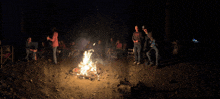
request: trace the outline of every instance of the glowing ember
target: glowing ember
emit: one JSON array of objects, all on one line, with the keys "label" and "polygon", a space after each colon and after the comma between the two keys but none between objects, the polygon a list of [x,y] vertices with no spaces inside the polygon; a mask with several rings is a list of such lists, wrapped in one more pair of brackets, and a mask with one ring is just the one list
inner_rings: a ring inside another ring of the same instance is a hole
[{"label": "glowing ember", "polygon": [[94,50],[92,49],[89,50],[84,52],[83,61],[79,63],[81,64],[78,65],[80,69],[80,72],[76,74],[79,75],[83,75],[87,76],[89,73],[96,74],[97,74],[96,68],[96,64],[92,62],[92,60],[90,58],[92,54],[93,51],[94,53]]}]

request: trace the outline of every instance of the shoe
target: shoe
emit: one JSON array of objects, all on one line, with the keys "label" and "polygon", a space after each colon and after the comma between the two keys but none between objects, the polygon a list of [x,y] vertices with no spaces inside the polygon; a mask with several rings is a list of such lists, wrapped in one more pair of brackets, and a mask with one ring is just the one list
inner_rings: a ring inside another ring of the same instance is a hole
[{"label": "shoe", "polygon": [[139,65],[141,63],[139,62],[136,64]]},{"label": "shoe", "polygon": [[136,61],[132,64],[136,64],[137,62]]}]

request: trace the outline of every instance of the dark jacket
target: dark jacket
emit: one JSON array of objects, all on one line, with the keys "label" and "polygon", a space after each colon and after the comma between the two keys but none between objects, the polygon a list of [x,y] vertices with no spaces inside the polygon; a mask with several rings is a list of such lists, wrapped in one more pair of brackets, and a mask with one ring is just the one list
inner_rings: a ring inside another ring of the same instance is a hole
[{"label": "dark jacket", "polygon": [[132,38],[133,41],[138,40],[138,42],[136,43],[133,44],[141,44],[141,43],[143,39],[142,33],[140,32],[134,32]]},{"label": "dark jacket", "polygon": [[29,49],[27,50],[32,49],[38,49],[38,42],[29,42],[31,43],[26,42],[26,49]]}]

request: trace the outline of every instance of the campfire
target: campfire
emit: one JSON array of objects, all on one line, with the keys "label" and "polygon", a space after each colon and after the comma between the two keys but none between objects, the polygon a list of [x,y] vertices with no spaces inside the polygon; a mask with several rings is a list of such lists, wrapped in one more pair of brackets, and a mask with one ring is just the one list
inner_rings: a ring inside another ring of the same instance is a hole
[{"label": "campfire", "polygon": [[84,78],[93,79],[98,77],[96,66],[96,62],[93,62],[91,58],[91,56],[94,51],[95,50],[91,49],[89,50],[84,52],[83,56],[83,60],[79,63],[78,67],[74,68],[73,70],[79,78]]}]

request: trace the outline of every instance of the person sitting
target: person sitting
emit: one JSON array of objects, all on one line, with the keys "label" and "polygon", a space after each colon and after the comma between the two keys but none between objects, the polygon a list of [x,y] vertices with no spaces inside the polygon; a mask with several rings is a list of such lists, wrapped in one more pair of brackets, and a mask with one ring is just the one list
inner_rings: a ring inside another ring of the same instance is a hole
[{"label": "person sitting", "polygon": [[46,43],[42,42],[40,47],[38,53],[42,59],[43,57],[44,59],[46,51],[45,44]]},{"label": "person sitting", "polygon": [[120,40],[117,40],[116,44],[116,48],[117,58],[121,58],[122,56],[123,51],[122,46],[122,42],[121,44]]},{"label": "person sitting", "polygon": [[89,40],[86,46],[85,45],[85,50],[87,50],[92,49],[93,45]]},{"label": "person sitting", "polygon": [[103,49],[104,49],[102,43],[102,41],[100,40],[97,42],[99,43],[94,46],[94,51],[95,57],[99,58],[103,58],[103,52],[104,54]]},{"label": "person sitting", "polygon": [[71,42],[70,45],[70,49],[69,47],[70,51],[68,55],[69,58],[71,56],[74,55],[74,53],[76,50],[75,46],[76,48],[75,43],[76,42]]},{"label": "person sitting", "polygon": [[35,60],[37,60],[36,54],[38,46],[38,43],[36,42],[32,42],[32,40],[30,36],[27,40],[26,45],[26,54],[27,54],[25,58],[27,60],[29,60],[29,54],[32,53],[33,53],[32,59]]},{"label": "person sitting", "polygon": [[116,47],[114,42],[113,39],[114,38],[109,38],[111,39],[107,41],[106,46],[106,52],[105,52],[107,57],[109,58],[107,59],[111,59],[111,55],[112,56],[114,51]]},{"label": "person sitting", "polygon": [[122,42],[121,44],[119,40],[117,40],[116,45],[116,49],[122,50]]},{"label": "person sitting", "polygon": [[66,58],[68,50],[67,52],[67,48],[64,42],[62,41],[60,41],[60,45],[59,46],[61,50],[61,53],[62,59]]}]

